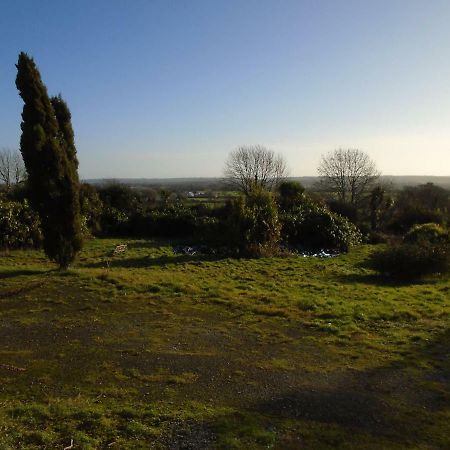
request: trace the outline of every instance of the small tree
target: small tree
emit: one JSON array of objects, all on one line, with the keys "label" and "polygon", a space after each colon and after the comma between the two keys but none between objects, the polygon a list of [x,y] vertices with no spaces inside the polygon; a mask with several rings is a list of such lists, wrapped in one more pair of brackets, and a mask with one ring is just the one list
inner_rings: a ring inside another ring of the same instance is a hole
[{"label": "small tree", "polygon": [[337,195],[338,199],[343,202],[348,202],[352,204],[356,204],[361,200],[362,196],[370,187],[375,181],[379,177],[379,173],[376,168],[375,164],[365,152],[357,149],[339,149],[322,156],[321,162],[318,168],[319,175],[321,176],[321,183],[324,189]]},{"label": "small tree", "polygon": [[448,223],[450,219],[450,191],[449,191],[432,183],[428,183],[412,187],[406,187],[399,193],[394,205],[393,212],[389,226],[392,231],[403,233],[416,224],[435,223]]},{"label": "small tree", "polygon": [[32,58],[22,52],[18,58],[16,85],[24,104],[22,115],[20,148],[28,175],[31,202],[39,214],[44,238],[44,250],[48,257],[59,264],[60,269],[66,269],[74,259],[82,244],[79,197],[79,185],[76,156],[69,110],[60,97],[53,100],[53,105],[47,94],[47,90],[41,79],[40,74]]},{"label": "small tree", "polygon": [[439,210],[445,213],[450,211],[450,191],[434,184],[435,183],[427,183],[416,186],[405,187],[398,197],[398,202],[401,206],[412,205],[424,210]]},{"label": "small tree", "polygon": [[82,183],[80,186],[80,211],[82,218],[83,224],[85,227],[84,234],[94,234],[99,232],[101,228],[100,223],[103,211],[103,204],[95,187],[86,183]]},{"label": "small tree", "polygon": [[379,222],[379,217],[380,209],[383,203],[385,195],[385,189],[381,186],[376,186],[371,190],[370,195],[370,210],[371,228],[373,232],[378,228]]},{"label": "small tree", "polygon": [[280,238],[280,226],[277,208],[273,195],[269,192],[262,189],[254,189],[246,196],[241,196],[232,203],[227,226],[230,239],[238,248],[241,254],[252,256],[265,256],[273,254],[277,252]]},{"label": "small tree", "polygon": [[294,181],[284,181],[279,184],[277,188],[278,196],[278,203],[282,211],[291,211],[292,209],[303,201],[305,189],[301,183]]},{"label": "small tree", "polygon": [[272,190],[287,174],[286,162],[282,156],[263,146],[258,145],[252,146],[243,146],[231,152],[225,164],[224,174],[227,182],[235,188],[246,195],[255,189],[259,189]]},{"label": "small tree", "polygon": [[10,149],[5,148],[0,151],[0,182],[4,183],[8,190],[12,184],[17,184],[25,180],[26,174],[25,167],[21,155],[18,151],[14,151]]}]

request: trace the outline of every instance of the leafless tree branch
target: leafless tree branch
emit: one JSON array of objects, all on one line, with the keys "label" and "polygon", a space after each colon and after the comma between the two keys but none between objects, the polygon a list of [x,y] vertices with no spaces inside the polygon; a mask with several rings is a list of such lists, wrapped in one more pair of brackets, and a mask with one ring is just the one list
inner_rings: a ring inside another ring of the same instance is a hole
[{"label": "leafless tree branch", "polygon": [[286,163],[282,155],[277,154],[273,151],[261,145],[255,145],[253,146],[242,146],[231,152],[225,164],[224,175],[228,183],[238,190],[246,194],[256,187],[272,190],[287,174],[287,168]]},{"label": "leafless tree branch", "polygon": [[358,203],[362,196],[368,189],[378,178],[380,174],[376,168],[375,164],[365,152],[357,149],[338,149],[325,155],[323,155],[318,170],[323,188],[336,194],[341,201],[354,204]]},{"label": "leafless tree branch", "polygon": [[26,176],[26,172],[24,164],[21,156],[19,151],[14,151],[8,148],[4,148],[0,150],[0,180],[8,189],[11,185],[19,183],[25,180]]}]

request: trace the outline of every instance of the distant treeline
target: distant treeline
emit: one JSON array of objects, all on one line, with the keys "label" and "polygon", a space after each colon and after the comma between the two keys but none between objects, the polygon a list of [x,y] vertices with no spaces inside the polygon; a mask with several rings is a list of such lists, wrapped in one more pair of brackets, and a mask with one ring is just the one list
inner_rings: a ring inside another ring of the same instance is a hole
[{"label": "distant treeline", "polygon": [[[83,182],[94,185],[107,185],[113,183],[119,183],[129,186],[133,188],[148,187],[155,189],[171,189],[178,192],[187,191],[203,191],[207,190],[218,191],[223,191],[230,188],[225,179],[218,177],[212,177],[210,178],[129,178],[107,179],[85,179]],[[393,188],[400,189],[406,186],[414,186],[422,184],[431,183],[435,185],[446,189],[450,189],[450,176],[392,176],[387,175],[379,177],[382,184],[391,185]],[[301,183],[306,189],[313,190],[320,180],[320,177],[312,176],[304,176],[302,177],[287,177],[288,180]]]}]

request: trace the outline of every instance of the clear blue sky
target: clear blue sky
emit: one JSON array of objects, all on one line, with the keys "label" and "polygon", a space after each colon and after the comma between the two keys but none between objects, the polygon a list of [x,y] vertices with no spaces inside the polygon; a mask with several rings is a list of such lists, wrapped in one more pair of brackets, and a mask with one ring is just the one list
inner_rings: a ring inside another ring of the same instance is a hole
[{"label": "clear blue sky", "polygon": [[315,175],[321,154],[338,147],[355,147],[369,152],[384,174],[415,174],[450,175],[450,0],[309,0],[221,0],[128,0],[26,1],[0,0],[0,147],[19,148],[21,103],[15,87],[15,65],[19,51],[25,51],[35,58],[50,94],[62,93],[71,108],[82,177],[147,177],[220,176],[228,152],[241,144],[264,144],[285,155],[292,175]]}]

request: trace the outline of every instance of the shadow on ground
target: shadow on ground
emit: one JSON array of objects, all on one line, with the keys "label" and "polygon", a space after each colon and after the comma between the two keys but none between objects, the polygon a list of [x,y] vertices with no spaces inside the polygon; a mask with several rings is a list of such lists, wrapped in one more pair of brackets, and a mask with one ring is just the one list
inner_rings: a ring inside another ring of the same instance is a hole
[{"label": "shadow on ground", "polygon": [[[228,342],[221,334],[206,350],[219,350],[221,359],[199,354],[194,357],[189,352],[177,354],[172,348],[165,360],[159,349],[155,354],[151,373],[157,373],[157,368],[169,369],[169,373],[199,372],[198,384],[171,385],[170,403],[175,413],[159,419],[170,421],[170,431],[161,438],[162,449],[205,449],[232,448],[233,440],[241,442],[240,448],[314,448],[391,448],[395,442],[397,448],[450,448],[448,423],[444,416],[450,405],[450,327],[436,333],[432,339],[412,341],[409,350],[395,362],[366,370],[350,368],[313,373],[301,370],[255,370],[239,374],[230,383],[227,377],[235,368],[229,365],[233,360],[232,347],[223,354],[222,349]],[[45,373],[48,378],[51,366],[57,375],[61,367],[75,367],[63,388],[75,385],[90,368],[96,373],[94,348],[99,351],[100,358],[128,369],[140,369],[139,358],[147,365],[153,354],[133,344],[133,339],[142,344],[136,333],[150,316],[136,312],[135,317],[128,313],[123,320],[101,321],[102,317],[84,315],[76,321],[66,321],[77,307],[94,304],[95,296],[77,288],[69,291],[65,285],[54,284],[42,293],[41,297],[67,300],[67,309],[50,308],[42,313],[45,321],[38,325],[32,323],[19,326],[12,319],[20,317],[19,307],[28,312],[28,303],[20,303],[19,290],[8,294],[16,296],[18,304],[11,308],[11,316],[4,321],[1,339],[7,351],[35,348],[38,356],[36,374],[28,370],[20,374],[28,378],[24,386],[34,386],[38,374]],[[206,421],[181,420],[175,414],[186,400],[196,401],[234,408],[234,413],[219,415]],[[131,258],[114,260],[112,267],[143,267],[217,260],[199,255],[177,255],[173,256]],[[255,345],[243,345],[244,334],[237,331],[238,344],[234,360],[241,370],[242,358],[251,359]],[[179,345],[188,329],[183,322],[179,333],[167,334],[162,342]],[[121,338],[110,348],[97,343],[117,335]],[[16,270],[11,276],[43,274],[39,271]],[[47,364],[43,371],[39,361],[52,360],[55,354],[58,358],[53,366]],[[9,381],[12,394],[16,394],[18,375]],[[128,341],[134,353],[123,353],[123,341]],[[20,367],[20,351],[17,361],[7,362]],[[1,369],[11,378],[9,366]],[[166,386],[156,386],[164,396]],[[355,277],[342,277],[349,282],[355,282]],[[51,321],[56,317],[64,319],[61,323]],[[270,344],[258,354],[268,353]],[[235,323],[226,323],[236,330]],[[120,378],[122,386],[127,378]],[[67,342],[67,348],[58,344]],[[29,289],[40,285],[30,284]],[[195,333],[196,340],[202,337]]]},{"label": "shadow on ground", "polygon": [[[422,280],[418,279],[414,280],[395,280],[387,276],[376,274],[352,274],[350,275],[341,275],[333,277],[334,281],[344,284],[364,284],[385,287],[401,287],[413,285],[422,285],[426,283]],[[427,279],[426,284],[430,284],[430,279]]]},{"label": "shadow on ground", "polygon": [[9,270],[4,272],[0,272],[0,279],[4,279],[13,278],[21,276],[23,276],[42,275],[46,273],[46,271],[38,270],[16,269],[18,270]]},{"label": "shadow on ground", "polygon": [[163,266],[170,264],[175,264],[173,265],[197,262],[203,262],[218,261],[226,258],[225,257],[202,255],[184,255],[180,254],[180,255],[153,257],[149,255],[144,257],[113,259],[115,258],[106,259],[103,261],[92,263],[83,264],[82,267],[91,268],[117,267],[124,268],[143,268]]},{"label": "shadow on ground", "polygon": [[[221,416],[206,422],[186,422],[174,423],[171,434],[166,437],[165,446],[169,449],[204,449],[224,448],[219,442],[225,435],[238,436],[240,440],[259,443],[261,448],[281,448],[285,449],[304,448],[385,448],[383,442],[396,443],[396,448],[449,448],[448,424],[445,419],[450,403],[450,328],[440,333],[431,341],[414,348],[414,355],[423,364],[430,363],[430,369],[418,378],[413,372],[414,361],[407,360],[372,369],[360,371],[350,370],[336,376],[330,373],[328,386],[315,386],[291,389],[267,399],[248,405],[245,412]],[[322,430],[322,439],[313,442],[308,435],[307,429]],[[270,445],[270,431],[273,439],[274,446]],[[426,380],[431,380],[435,385],[427,385]]]}]

